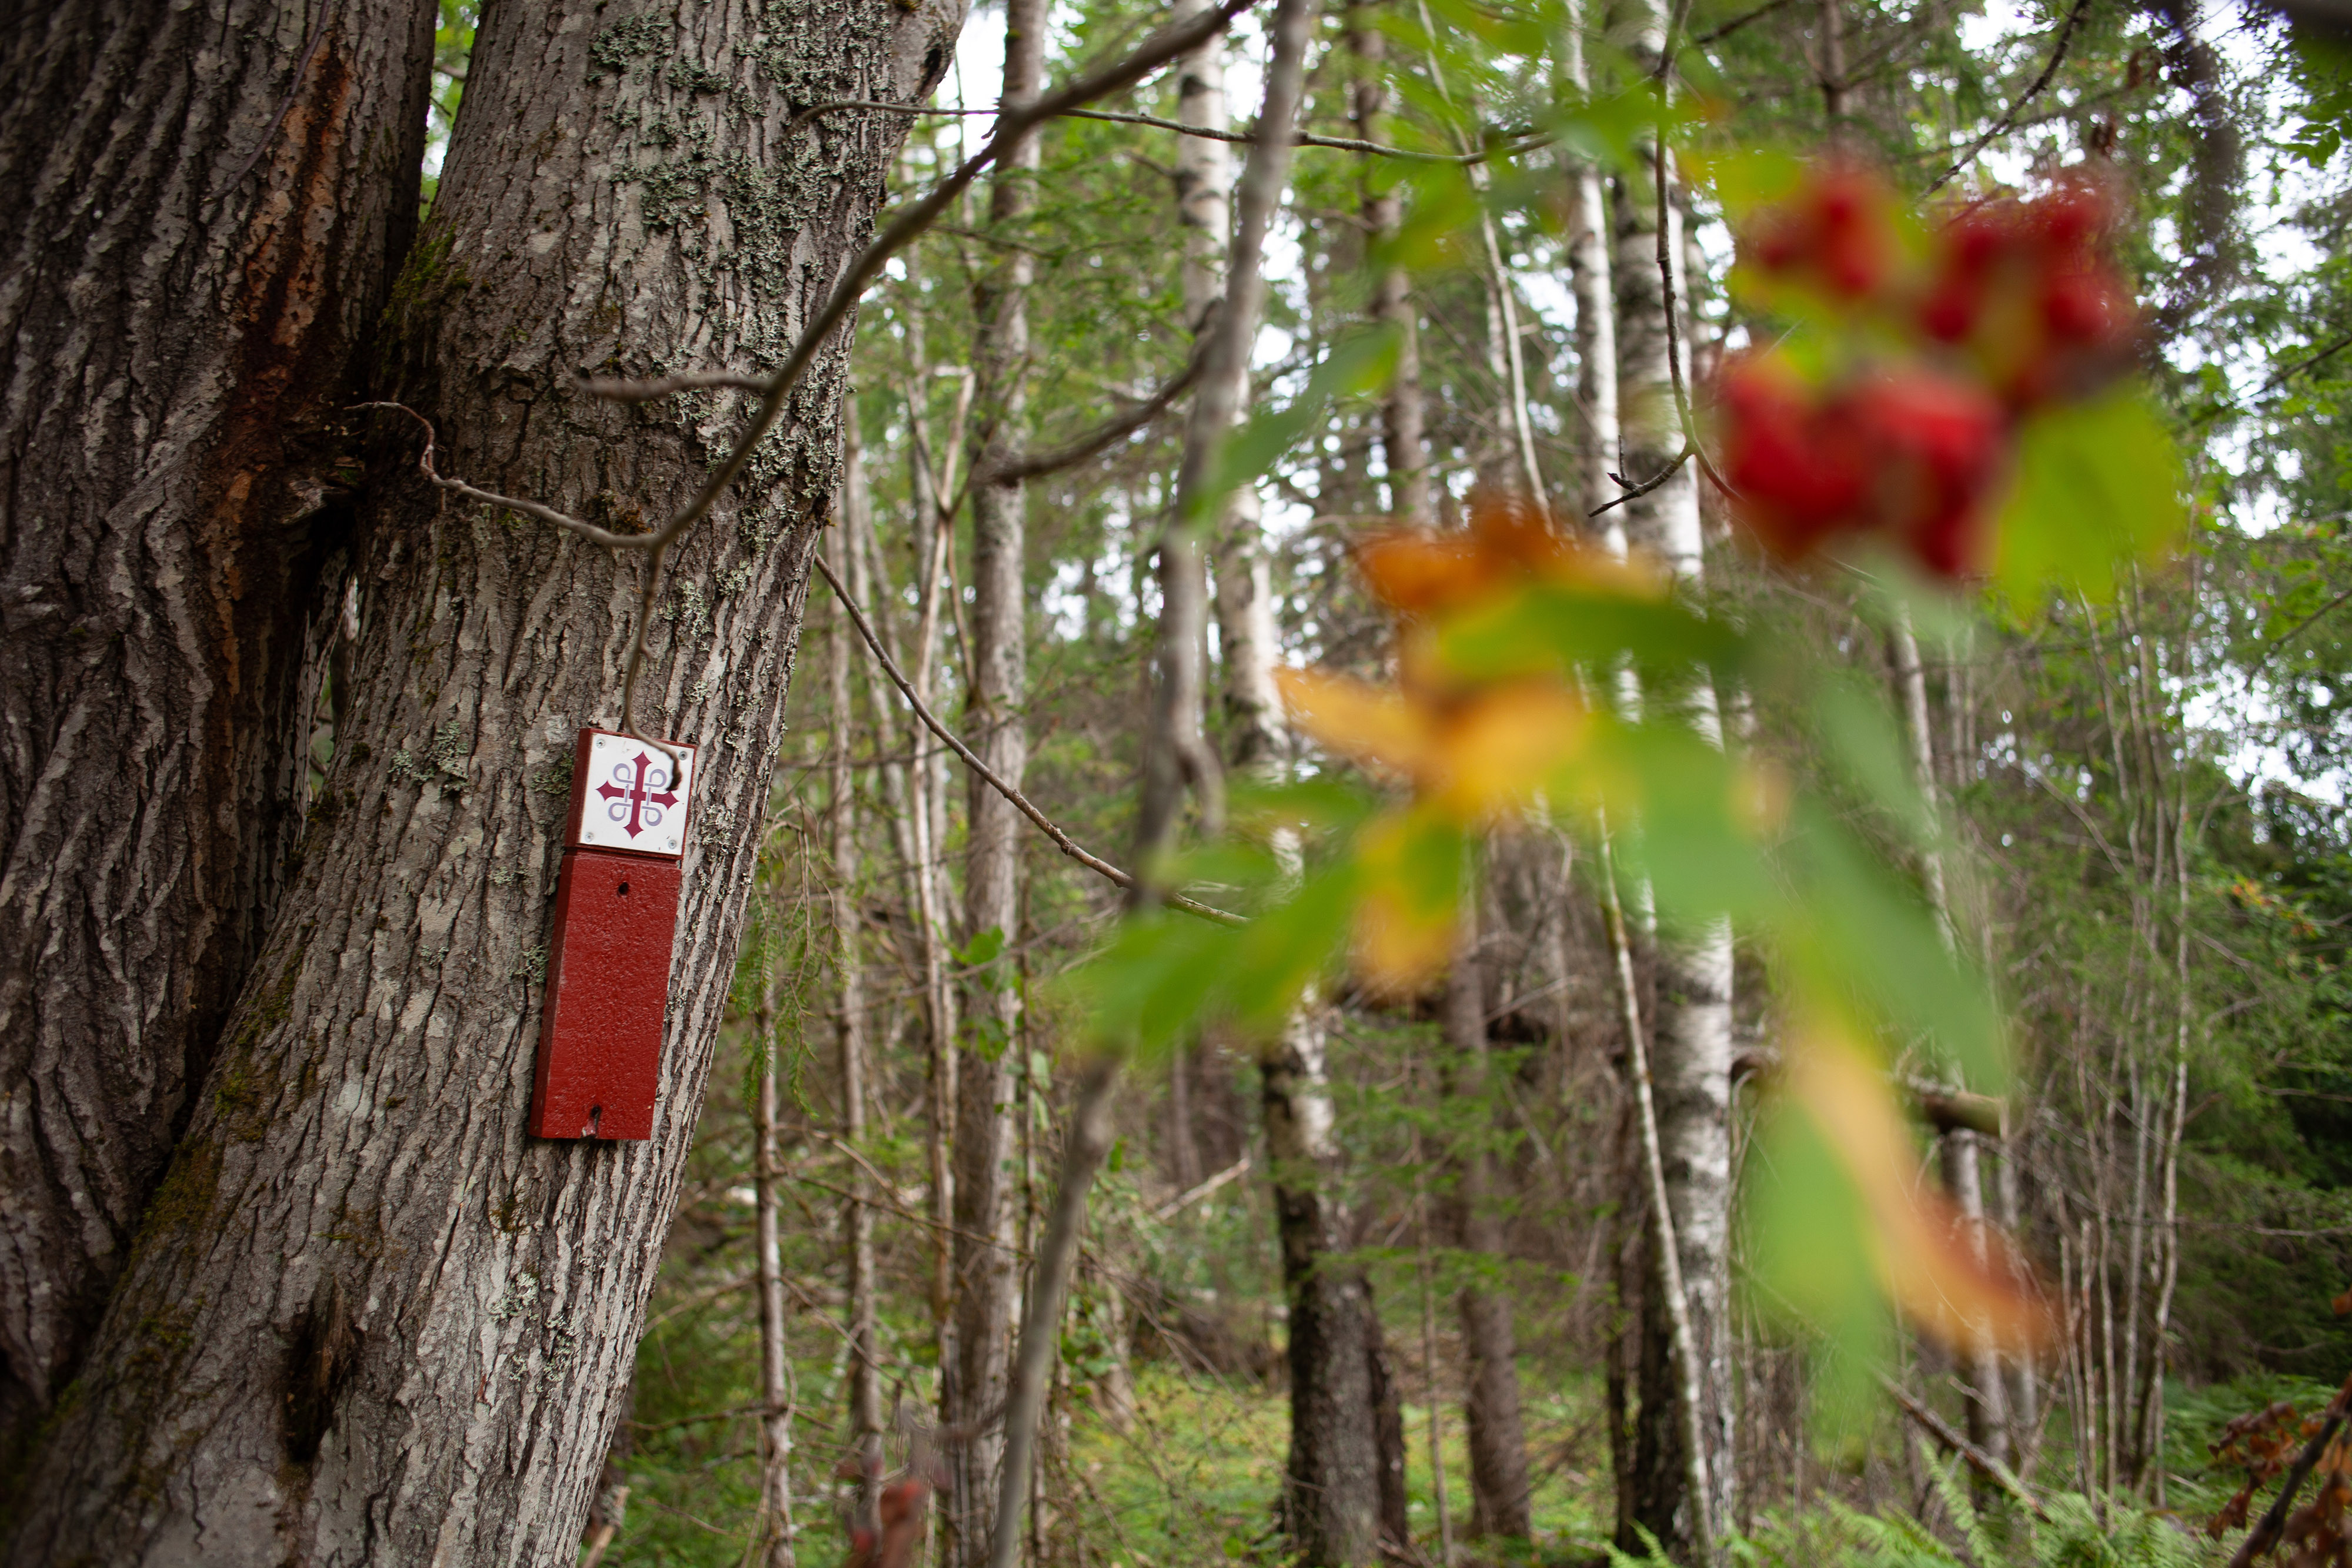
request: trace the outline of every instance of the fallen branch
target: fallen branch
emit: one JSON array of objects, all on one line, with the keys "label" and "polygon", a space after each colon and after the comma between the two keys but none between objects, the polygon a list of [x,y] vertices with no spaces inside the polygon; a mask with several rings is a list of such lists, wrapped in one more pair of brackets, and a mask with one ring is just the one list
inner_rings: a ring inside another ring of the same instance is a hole
[{"label": "fallen branch", "polygon": [[[940,737],[971,769],[1037,826],[1065,854],[1127,890],[1138,886],[1133,874],[1086,851],[1020,791],[994,771],[929,710],[883,647],[866,617],[821,554],[812,558],[815,570],[824,579],[877,663],[923,725]],[[1178,894],[1166,899],[1169,905],[1198,917],[1233,927],[1247,925],[1246,918]]]},{"label": "fallen branch", "polygon": [[2044,1505],[2007,1466],[1970,1442],[1931,1410],[1910,1396],[1895,1380],[1882,1373],[1878,1379],[1885,1389],[1927,1434],[1947,1449],[1961,1458],[1970,1468],[2011,1495],[2045,1523],[2051,1518]]}]

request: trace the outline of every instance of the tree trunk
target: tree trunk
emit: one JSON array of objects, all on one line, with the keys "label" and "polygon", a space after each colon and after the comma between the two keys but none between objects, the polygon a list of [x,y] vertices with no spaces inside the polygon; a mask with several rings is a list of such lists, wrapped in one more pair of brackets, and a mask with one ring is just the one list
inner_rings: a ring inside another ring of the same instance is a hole
[{"label": "tree trunk", "polygon": [[391,270],[414,231],[431,38],[430,9],[380,0],[335,6],[238,0],[205,7],[119,0],[39,7],[16,16],[0,64],[0,325],[7,347],[0,434],[0,638],[11,652],[0,698],[0,1463],[14,1476],[43,1416],[74,1375],[289,874],[305,807],[305,652],[333,622],[340,581],[322,580],[351,531],[343,405],[353,399],[355,352],[380,315]]},{"label": "tree trunk", "polygon": [[[1013,1248],[1017,1226],[1012,1045],[1022,1000],[1009,957],[985,969],[965,990],[966,1044],[959,1051],[955,1185],[957,1370],[944,1419],[969,1435],[949,1452],[952,1480],[946,1516],[951,1568],[979,1568],[988,1558],[1004,1434],[994,1415],[1007,1400],[1022,1281]],[[987,465],[1015,448],[1024,431],[1024,383],[1030,349],[1026,300],[1035,263],[1029,249],[1010,246],[975,292],[975,363],[987,444],[974,461],[972,677],[965,727],[989,767],[1017,789],[1025,769],[1025,534],[1024,486],[987,479]],[[969,783],[964,925],[967,943],[993,931],[1009,946],[1018,936],[1021,852],[1029,827],[1003,796],[972,774]],[[1002,100],[1008,108],[1034,101],[1044,87],[1045,0],[1007,0]],[[992,177],[990,218],[993,231],[1013,238],[1033,204],[1039,153],[1034,132],[1021,139]]]},{"label": "tree trunk", "polygon": [[[613,718],[645,558],[614,559],[519,517],[445,502],[415,476],[414,423],[381,417],[381,481],[362,505],[353,551],[362,595],[348,720],[292,879],[95,1338],[78,1392],[33,1471],[15,1543],[19,1561],[541,1563],[574,1554],[683,1174],[753,870],[819,504],[834,488],[845,326],[731,497],[735,527],[708,526],[680,545],[640,694],[649,725],[702,746],[655,1137],[641,1145],[525,1141],[566,759],[578,725]],[[484,16],[434,218],[394,296],[391,392],[437,421],[441,469],[607,518],[659,515],[694,492],[736,425],[709,402],[625,412],[571,390],[583,367],[628,371],[767,357],[813,312],[869,222],[905,117],[841,112],[781,138],[793,104],[817,97],[920,100],[951,49],[955,9],[745,10],[732,3],[607,23],[589,0],[556,6],[494,4]]]},{"label": "tree trunk", "polygon": [[[856,726],[852,677],[854,634],[845,615],[835,615],[828,675],[833,729],[831,841],[834,883],[830,900],[836,976],[835,1036],[841,1081],[843,1140],[856,1154],[845,1174],[849,1194],[843,1206],[847,1403],[851,1448],[860,1455],[882,1429],[876,1311],[877,1275],[872,1236],[872,1181],[864,1160],[868,1103],[866,997],[861,947],[859,821],[850,761]],[[845,467],[841,507],[845,554],[860,561],[872,522],[856,415],[853,405],[844,409]],[[861,1488],[872,1479],[861,1474]]]},{"label": "tree trunk", "polygon": [[[1702,1536],[1720,1541],[1732,1516],[1732,1418],[1729,1329],[1730,1090],[1733,958],[1729,924],[1717,919],[1696,930],[1661,932],[1657,951],[1653,1072],[1665,1179],[1699,1375],[1699,1420],[1711,1490],[1706,1521],[1691,1518],[1685,1478],[1693,1469],[1685,1454],[1667,1344],[1672,1329],[1662,1301],[1645,1301],[1637,1461],[1638,1518],[1676,1558],[1687,1558]],[[1626,478],[1645,481],[1673,462],[1684,444],[1670,382],[1668,333],[1676,328],[1659,266],[1661,218],[1668,227],[1663,254],[1681,256],[1676,208],[1637,183],[1620,190],[1615,264],[1621,407],[1625,412]],[[1622,507],[1629,541],[1654,552],[1685,581],[1696,585],[1702,575],[1703,542],[1695,469],[1686,462],[1659,486]],[[1719,746],[1722,733],[1714,693],[1702,675],[1681,691],[1646,693],[1645,701],[1659,710],[1679,706],[1699,732]],[[1635,54],[1654,58],[1664,45],[1664,11],[1645,6]]]},{"label": "tree trunk", "polygon": [[1381,1502],[1379,1452],[1369,1371],[1369,1292],[1360,1271],[1332,1264],[1342,1245],[1341,1209],[1333,1193],[1337,1163],[1322,1015],[1311,998],[1300,1006],[1261,1060],[1264,1102],[1287,1309],[1291,1435],[1283,1512],[1294,1549],[1307,1568],[1348,1568],[1375,1561]]},{"label": "tree trunk", "polygon": [[[1888,632],[1913,779],[1931,815],[1938,810],[1938,796],[1927,687],[1919,650],[1907,608],[1896,605]],[[1970,1333],[1961,1356],[1967,1434],[1983,1453],[2006,1464],[2009,1455],[2006,1385],[1998,1348],[1987,1331]],[[1941,1175],[1980,1261],[1990,1259],[1979,1135],[1966,1128],[1945,1129],[1938,1141]],[[1941,848],[1930,843],[1919,856],[1923,885],[1947,952],[1956,951],[1956,934]],[[1825,0],[1825,24],[1836,18],[1835,0]],[[1964,1087],[1954,1076],[1951,1088]]]},{"label": "tree trunk", "polygon": [[772,1003],[762,1006],[760,1021],[761,1052],[754,1102],[755,1261],[760,1300],[761,1402],[760,1427],[761,1488],[760,1532],[766,1542],[766,1568],[794,1568],[793,1502],[791,1490],[792,1375],[785,1331],[784,1285],[782,1273],[776,1137],[777,1095]]},{"label": "tree trunk", "polygon": [[[1399,361],[1381,403],[1381,439],[1390,510],[1401,527],[1424,530],[1435,527],[1431,496],[1417,326],[1409,275],[1401,266],[1382,263],[1371,251],[1396,235],[1402,221],[1402,203],[1378,161],[1367,156],[1360,163],[1360,207],[1373,282],[1370,310],[1372,319],[1398,334]],[[1376,0],[1350,0],[1345,12],[1346,37],[1357,74],[1351,87],[1351,113],[1358,140],[1381,142],[1391,96],[1383,79],[1385,38],[1369,14]]]},{"label": "tree trunk", "polygon": [[[1617,351],[1611,251],[1612,226],[1604,177],[1596,161],[1582,158],[1570,166],[1569,257],[1572,288],[1576,300],[1576,340],[1579,371],[1577,395],[1584,427],[1583,455],[1572,492],[1586,515],[1621,493],[1610,476],[1621,468]],[[1591,73],[1585,51],[1583,5],[1572,8],[1562,29],[1563,71],[1579,96],[1591,92]],[[1624,551],[1622,511],[1606,513],[1601,529],[1620,557]]]},{"label": "tree trunk", "polygon": [[[1508,1293],[1479,1281],[1463,1286],[1458,1301],[1465,1361],[1465,1419],[1471,1473],[1470,1539],[1495,1535],[1526,1539],[1533,1531],[1512,1307]],[[1486,1004],[1474,915],[1465,915],[1463,937],[1446,985],[1444,1021],[1454,1094],[1478,1101],[1487,1090]],[[1492,1207],[1490,1161],[1483,1148],[1474,1147],[1455,1156],[1461,1246],[1474,1262],[1502,1257],[1504,1230]]]}]

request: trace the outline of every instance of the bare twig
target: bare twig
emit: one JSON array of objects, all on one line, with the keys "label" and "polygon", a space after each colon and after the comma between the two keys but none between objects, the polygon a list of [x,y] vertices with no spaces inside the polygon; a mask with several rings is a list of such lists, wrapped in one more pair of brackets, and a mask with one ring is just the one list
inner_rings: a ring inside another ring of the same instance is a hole
[{"label": "bare twig", "polygon": [[1675,265],[1670,243],[1669,156],[1665,126],[1669,85],[1677,47],[1675,38],[1685,22],[1690,0],[1674,0],[1654,77],[1660,119],[1653,143],[1656,214],[1655,257],[1661,277],[1663,318],[1670,380],[1677,414],[1688,455],[1724,496],[1737,496],[1708,458],[1698,435],[1684,373]]},{"label": "bare twig", "polygon": [[293,75],[262,137],[215,200],[225,199],[237,189],[275,141],[310,69],[335,8],[334,0],[323,0]]},{"label": "bare twig", "polygon": [[[998,775],[929,710],[885,650],[863,612],[821,555],[812,558],[815,569],[829,585],[877,661],[924,726],[941,739],[973,771],[1039,828],[1065,854],[1125,889],[1134,889],[1138,880],[1129,873],[1085,850],[1013,786]],[[1234,926],[1247,925],[1244,917],[1181,896],[1170,896],[1166,901],[1171,906],[1215,923]]]},{"label": "bare twig", "polygon": [[1117,1059],[1106,1057],[1088,1066],[1081,1081],[1067,1137],[1063,1174],[1053,1216],[1040,1248],[1023,1322],[1005,1423],[1005,1447],[1001,1462],[1000,1487],[989,1568],[1013,1568],[1018,1558],[1037,1423],[1051,1369],[1059,1353],[1061,1320],[1069,1274],[1084,1218],[1087,1192],[1111,1143],[1110,1100],[1118,1071]]},{"label": "bare twig", "polygon": [[968,480],[970,486],[1006,483],[1040,476],[1082,463],[1150,423],[1197,382],[1204,362],[1204,354],[1195,351],[1183,370],[1144,401],[1066,443],[1041,451],[1015,454],[987,466]]},{"label": "bare twig", "polygon": [[[1549,131],[1527,131],[1509,134],[1478,151],[1457,155],[1402,148],[1353,138],[1328,137],[1304,132],[1294,133],[1290,145],[1332,149],[1414,162],[1468,166],[1540,149],[1553,141]],[[1069,117],[1165,129],[1197,138],[1253,146],[1260,140],[1255,130],[1238,131],[1189,124],[1155,116],[1122,111],[1082,110],[1071,111]]]},{"label": "bare twig", "polygon": [[1789,4],[1790,0],[1766,0],[1763,4],[1704,34],[1689,39],[1691,47],[1703,47],[1726,37]]},{"label": "bare twig", "polygon": [[[429,482],[442,490],[488,505],[512,510],[563,528],[613,550],[646,547],[652,536],[619,535],[538,503],[482,490],[460,479],[440,476],[434,463],[437,437],[432,422],[406,405],[387,401],[353,404],[354,409],[386,409],[408,415],[425,428],[425,441],[418,458],[419,470]],[[673,780],[682,766],[682,755],[674,746],[641,734],[635,719],[634,698],[642,664],[646,627],[652,616],[662,552],[656,548],[648,567],[625,671],[621,729],[634,739],[660,753],[670,764]]]},{"label": "bare twig", "polygon": [[2047,88],[2066,55],[2073,37],[2086,11],[2090,0],[2075,0],[2058,30],[2053,50],[2042,71],[1991,127],[1969,143],[1948,168],[1928,183],[1924,193],[1932,194],[1958,174],[1991,141],[2013,128],[2022,110]]},{"label": "bare twig", "polygon": [[1885,1389],[1911,1417],[1939,1444],[1963,1459],[1970,1468],[2005,1491],[2045,1522],[2051,1518],[2042,1503],[2007,1466],[1970,1442],[1930,1409],[1917,1402],[1892,1378],[1882,1373],[1878,1379]]},{"label": "bare twig", "polygon": [[1648,494],[1661,486],[1698,453],[1695,443],[1686,441],[1682,450],[1651,478],[1631,486],[1613,473],[1610,476],[1624,487],[1623,493],[1591,510],[1587,516],[1597,517],[1612,508]]}]

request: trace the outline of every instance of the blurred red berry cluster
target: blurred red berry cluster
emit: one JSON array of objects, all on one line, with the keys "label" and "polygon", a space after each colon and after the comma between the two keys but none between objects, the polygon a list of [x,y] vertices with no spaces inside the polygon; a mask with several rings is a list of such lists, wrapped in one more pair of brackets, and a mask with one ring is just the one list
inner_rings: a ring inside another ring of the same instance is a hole
[{"label": "blurred red berry cluster", "polygon": [[1843,339],[1803,361],[1781,348],[1731,356],[1714,385],[1721,472],[1734,492],[1734,511],[1767,549],[1787,559],[1803,556],[1838,535],[1871,534],[1906,549],[1930,574],[1955,580],[1983,570],[1990,553],[1991,517],[2022,422],[2039,408],[2095,392],[2130,366],[2137,324],[2130,290],[2110,251],[2118,204],[2104,186],[2077,176],[2032,199],[2004,197],[1963,208],[1921,235],[1913,229],[1893,188],[1874,172],[1847,160],[1817,165],[1790,196],[1755,214],[1739,234],[1740,272],[1770,301],[1803,300]]}]

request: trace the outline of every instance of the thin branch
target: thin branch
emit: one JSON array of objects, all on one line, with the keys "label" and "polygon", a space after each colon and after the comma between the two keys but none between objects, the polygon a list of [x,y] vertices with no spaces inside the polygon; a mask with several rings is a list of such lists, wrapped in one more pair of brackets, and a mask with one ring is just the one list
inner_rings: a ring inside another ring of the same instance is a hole
[{"label": "thin branch", "polygon": [[[404,404],[374,401],[352,406],[356,409],[386,409],[408,415],[424,427],[426,440],[418,458],[419,470],[431,484],[447,492],[492,506],[507,508],[569,530],[617,553],[622,549],[646,547],[651,536],[620,535],[572,517],[538,502],[502,496],[438,474],[433,460],[437,439],[433,423]],[[625,671],[621,729],[632,738],[661,754],[669,762],[674,779],[682,765],[682,755],[673,745],[641,734],[635,718],[634,699],[642,664],[646,627],[652,615],[663,550],[656,547],[649,563]]]},{"label": "thin branch", "polygon": [[[782,363],[756,387],[762,398],[749,425],[696,494],[659,530],[642,536],[613,534],[541,505],[476,489],[461,481],[443,481],[430,471],[431,425],[409,410],[428,430],[426,471],[441,487],[567,528],[613,550],[645,549],[650,557],[625,672],[622,728],[634,738],[662,750],[677,766],[677,753],[637,733],[633,702],[666,552],[688,529],[708,514],[749,464],[752,453],[781,418],[786,401],[890,257],[921,235],[980,175],[1036,124],[1128,86],[1218,34],[1255,0],[1224,0],[1181,26],[1164,29],[1127,57],[1088,74],[1031,104],[1003,112],[988,142],[926,195],[908,206],[845,267],[822,308],[804,328]],[[625,385],[605,394],[618,401],[632,401],[635,390]]]},{"label": "thin branch", "polygon": [[1690,0],[1675,0],[1669,14],[1659,59],[1653,72],[1660,116],[1653,144],[1656,214],[1655,256],[1661,277],[1663,315],[1670,379],[1677,414],[1689,456],[1725,497],[1736,497],[1737,494],[1712,464],[1699,440],[1684,374],[1675,264],[1670,241],[1669,215],[1668,140],[1665,131],[1668,86],[1677,48],[1676,38],[1686,20]]},{"label": "thin branch", "polygon": [[2247,670],[2249,682],[2291,641],[2319,620],[2352,599],[2352,589],[2335,597],[2273,640]]},{"label": "thin branch", "polygon": [[[1461,155],[1407,149],[1362,140],[1295,132],[1290,145],[1318,147],[1415,162],[1467,166],[1539,149],[1553,140],[1549,132],[1530,131],[1512,133],[1486,148]],[[1219,130],[1139,113],[1083,110],[1071,111],[1071,117],[1164,129],[1195,138],[1254,146],[1259,139],[1255,131]]]},{"label": "thin branch", "polygon": [[2087,10],[2089,0],[2075,0],[2060,28],[2050,57],[2040,74],[2012,103],[1997,122],[1966,147],[1951,166],[1927,185],[1925,193],[1932,194],[1956,176],[1992,141],[2013,128],[2020,114],[2048,86],[2064,58],[2074,35]]},{"label": "thin branch", "polygon": [[1789,4],[1790,0],[1767,0],[1764,4],[1704,34],[1694,37],[1688,42],[1691,47],[1701,47],[1726,37]]},{"label": "thin branch", "polygon": [[1156,1219],[1165,1220],[1248,1173],[1252,1166],[1252,1157],[1245,1153],[1235,1163],[1214,1174],[1155,1207],[1151,1212]]},{"label": "thin branch", "polygon": [[1612,473],[1610,476],[1625,488],[1622,494],[1591,509],[1587,516],[1597,517],[1612,508],[1650,493],[1663,485],[1682,468],[1685,464],[1696,455],[1696,445],[1687,441],[1682,450],[1651,478],[1637,485],[1629,485],[1620,476]]},{"label": "thin branch", "polygon": [[[1137,887],[1137,879],[1129,873],[1085,850],[1013,786],[996,773],[929,711],[884,648],[863,612],[821,554],[812,557],[814,566],[830,587],[878,664],[923,725],[942,740],[973,771],[1041,830],[1062,852],[1126,890]],[[1246,918],[1179,895],[1167,898],[1170,906],[1221,925],[1238,926],[1248,925]]]},{"label": "thin branch", "polygon": [[274,142],[317,54],[335,8],[334,0],[324,0],[298,63],[293,76],[259,141],[215,200],[222,200],[235,192]]},{"label": "thin branch", "polygon": [[972,486],[1010,483],[1044,476],[1087,461],[1153,421],[1198,381],[1206,357],[1196,350],[1181,371],[1143,402],[1062,444],[1036,452],[1015,454],[986,468],[967,482]]}]

